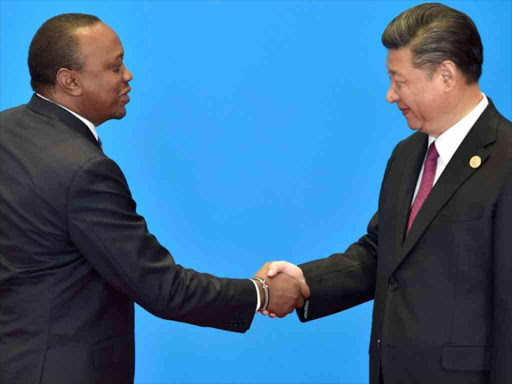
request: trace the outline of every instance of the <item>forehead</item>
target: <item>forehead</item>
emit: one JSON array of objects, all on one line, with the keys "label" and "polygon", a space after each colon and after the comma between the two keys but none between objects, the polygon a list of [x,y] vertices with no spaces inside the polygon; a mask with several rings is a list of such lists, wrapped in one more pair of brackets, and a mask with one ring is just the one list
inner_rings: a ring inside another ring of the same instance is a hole
[{"label": "forehead", "polygon": [[412,54],[409,48],[401,48],[399,49],[389,49],[387,53],[386,65],[388,73],[392,75],[399,74],[404,74],[413,68],[411,61],[412,57]]},{"label": "forehead", "polygon": [[116,32],[106,24],[102,23],[98,23],[91,26],[78,29],[75,33],[78,39],[80,50],[85,59],[93,57],[100,58],[102,57],[106,60],[111,60],[119,56],[122,56],[124,52],[122,44]]}]

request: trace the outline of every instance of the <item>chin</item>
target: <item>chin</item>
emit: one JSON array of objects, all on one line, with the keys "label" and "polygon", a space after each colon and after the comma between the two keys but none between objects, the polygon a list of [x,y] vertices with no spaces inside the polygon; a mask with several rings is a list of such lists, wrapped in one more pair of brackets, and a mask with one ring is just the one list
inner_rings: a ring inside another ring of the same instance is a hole
[{"label": "chin", "polygon": [[415,131],[419,131],[421,132],[423,127],[419,125],[409,124],[408,125],[410,129]]},{"label": "chin", "polygon": [[119,120],[125,117],[126,115],[126,110],[125,110],[118,112],[111,117],[114,119]]},{"label": "chin", "polygon": [[407,123],[409,127],[411,130],[420,131],[424,128],[424,124],[422,122],[418,121],[413,121],[407,120]]}]

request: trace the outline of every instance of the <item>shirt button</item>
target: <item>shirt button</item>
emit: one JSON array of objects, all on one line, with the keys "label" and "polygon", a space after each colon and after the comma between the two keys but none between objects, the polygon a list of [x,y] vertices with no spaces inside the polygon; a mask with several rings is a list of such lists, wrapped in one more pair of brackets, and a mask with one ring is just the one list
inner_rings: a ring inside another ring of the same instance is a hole
[{"label": "shirt button", "polygon": [[381,340],[379,339],[377,339],[377,346],[379,350],[381,347]]}]

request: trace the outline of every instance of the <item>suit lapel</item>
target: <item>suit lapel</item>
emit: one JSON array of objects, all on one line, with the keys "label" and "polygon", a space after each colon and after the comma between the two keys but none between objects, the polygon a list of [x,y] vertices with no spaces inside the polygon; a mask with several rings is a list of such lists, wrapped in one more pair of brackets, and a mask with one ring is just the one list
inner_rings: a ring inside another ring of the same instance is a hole
[{"label": "suit lapel", "polygon": [[404,169],[402,173],[399,192],[396,198],[396,205],[398,209],[394,242],[395,246],[395,250],[394,255],[399,255],[398,251],[402,246],[405,236],[412,198],[415,188],[420,170],[423,163],[428,144],[428,135],[420,133],[415,135],[413,141],[404,155],[405,162],[403,164]]},{"label": "suit lapel", "polygon": [[[490,155],[490,149],[484,148],[496,140],[496,127],[491,126],[490,122],[497,112],[489,98],[489,105],[477,121],[457,150],[431,191],[415,219],[408,234],[400,248],[394,248],[398,251],[394,260],[391,271],[395,271],[411,250],[439,212],[460,187],[473,173],[478,172],[479,168],[472,168],[469,163],[470,159],[474,156],[480,156],[483,165]],[[407,195],[403,194],[404,198],[402,212],[396,231],[402,240],[406,229],[406,221],[402,218],[404,211],[408,217],[412,194],[409,200],[409,189]],[[421,165],[412,177],[415,186]],[[421,161],[423,161],[426,148],[422,152]]]},{"label": "suit lapel", "polygon": [[85,137],[95,145],[101,149],[101,147],[98,141],[90,130],[81,120],[58,105],[43,99],[35,94],[34,94],[27,106],[27,107],[35,112],[59,121],[63,123],[77,133]]}]

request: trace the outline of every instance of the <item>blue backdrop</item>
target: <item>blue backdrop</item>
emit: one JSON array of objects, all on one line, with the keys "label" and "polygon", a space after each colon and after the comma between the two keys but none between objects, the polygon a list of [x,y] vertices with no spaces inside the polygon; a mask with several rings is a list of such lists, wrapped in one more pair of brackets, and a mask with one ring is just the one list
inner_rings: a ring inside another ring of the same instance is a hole
[{"label": "blue backdrop", "polygon": [[[118,32],[126,50],[126,64],[134,74],[128,114],[122,121],[110,121],[98,128],[106,153],[119,163],[126,175],[140,213],[146,217],[150,229],[173,254],[178,263],[197,270],[232,277],[249,277],[267,260],[285,259],[298,263],[342,251],[365,232],[366,225],[377,206],[377,198],[386,161],[396,143],[411,133],[397,107],[386,104],[385,95],[389,82],[385,68],[386,51],[380,44],[381,33],[392,18],[419,1],[0,1],[0,110],[28,102],[31,92],[26,62],[29,43],[38,27],[47,19],[62,12],[94,13]],[[160,320],[137,307],[136,319],[137,353],[136,383],[367,383],[368,347],[372,304],[368,303],[343,313],[302,325],[294,315],[275,321],[258,315],[248,333],[243,335]],[[486,51],[481,87],[505,116],[512,120],[512,1],[447,1],[443,2],[469,14],[479,28]]]}]

